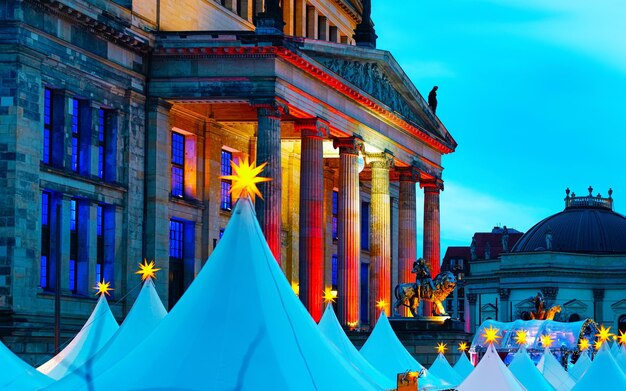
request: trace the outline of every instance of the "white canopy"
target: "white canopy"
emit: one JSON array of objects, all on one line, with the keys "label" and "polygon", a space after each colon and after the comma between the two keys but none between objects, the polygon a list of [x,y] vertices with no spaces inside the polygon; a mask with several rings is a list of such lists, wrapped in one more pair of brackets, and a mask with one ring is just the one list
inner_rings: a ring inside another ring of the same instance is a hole
[{"label": "white canopy", "polygon": [[248,197],[238,199],[224,235],[200,272],[173,309],[149,336],[124,358],[106,372],[95,375],[94,386],[98,389],[166,389],[241,390],[313,390],[317,389],[368,390],[380,389],[343,358],[323,335],[291,288],[270,250],[257,221],[252,203]]},{"label": "white canopy", "polygon": [[626,376],[612,356],[607,344],[603,344],[589,368],[571,391],[602,390],[626,390]]},{"label": "white canopy", "polygon": [[388,389],[393,389],[397,386],[395,378],[391,378],[384,375],[368,362],[354,346],[345,333],[338,320],[333,309],[332,304],[328,304],[324,313],[318,325],[318,327],[324,336],[328,338],[337,348],[339,352],[343,355],[346,360],[354,365],[364,373],[368,374],[381,388]]},{"label": "white canopy", "polygon": [[616,341],[614,341],[612,345],[610,350],[615,360],[618,357],[621,349],[619,343]]},{"label": "white canopy", "polygon": [[455,364],[453,368],[460,376],[462,380],[463,380],[473,371],[474,367],[464,352],[462,352],[460,357]]},{"label": "white canopy", "polygon": [[581,354],[576,363],[572,365],[568,368],[568,372],[574,381],[578,381],[581,378],[591,365],[592,361],[588,353],[585,351],[580,353]]},{"label": "white canopy", "polygon": [[439,353],[436,359],[433,363],[429,369],[430,373],[438,377],[453,386],[457,386],[464,380],[452,367],[447,360],[445,356],[441,353]]},{"label": "white canopy", "polygon": [[155,289],[154,283],[150,277],[145,282],[134,304],[123,323],[107,344],[95,355],[88,360],[81,366],[68,374],[49,388],[61,390],[74,389],[89,383],[95,374],[103,372],[124,357],[154,330],[167,313]]},{"label": "white canopy", "polygon": [[618,357],[616,361],[621,368],[624,372],[626,375],[626,349],[623,347],[621,347],[619,356]]},{"label": "white canopy", "polygon": [[551,352],[549,348],[545,348],[544,353],[537,366],[537,368],[554,388],[558,391],[567,391],[571,390],[575,383],[574,381],[563,367],[557,360]]},{"label": "white canopy", "polygon": [[37,368],[41,372],[57,380],[74,370],[82,365],[99,351],[110,339],[115,333],[119,327],[114,317],[111,312],[103,293],[97,303],[91,315],[83,327],[67,346],[62,351],[45,363]]},{"label": "white canopy", "polygon": [[526,389],[515,377],[502,361],[495,350],[493,344],[489,344],[487,350],[481,360],[470,374],[461,384],[456,391],[526,391]]},{"label": "white canopy", "polygon": [[397,374],[409,371],[419,372],[424,368],[424,372],[418,381],[419,390],[443,390],[452,388],[452,386],[428,371],[418,362],[414,358],[404,347],[397,337],[390,325],[384,311],[382,311],[374,329],[361,349],[360,352],[372,365],[385,375],[389,377],[396,378]]},{"label": "white canopy", "polygon": [[30,365],[25,362],[16,355],[0,341],[0,389],[25,390],[32,390],[41,388],[53,382],[52,379],[38,371]]},{"label": "white canopy", "polygon": [[522,385],[529,390],[536,391],[554,391],[554,388],[539,371],[529,356],[525,348],[521,347],[517,352],[508,367],[509,369]]}]

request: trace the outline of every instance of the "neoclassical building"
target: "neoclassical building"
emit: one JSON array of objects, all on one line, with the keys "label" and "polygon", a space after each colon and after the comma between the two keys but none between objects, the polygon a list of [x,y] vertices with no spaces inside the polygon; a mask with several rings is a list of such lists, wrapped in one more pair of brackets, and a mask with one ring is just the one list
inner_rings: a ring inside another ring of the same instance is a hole
[{"label": "neoclassical building", "polygon": [[[231,174],[230,162],[245,158],[268,165],[263,174],[273,180],[260,187],[264,198],[256,202],[257,216],[269,245],[286,275],[315,319],[322,315],[324,289],[337,289],[338,318],[347,326],[373,324],[379,302],[390,314],[391,290],[398,281],[411,281],[410,268],[418,253],[431,261],[434,275],[439,269],[439,192],[443,189],[441,156],[453,152],[457,144],[389,52],[377,49],[369,0],[189,0],[22,0],[5,3],[0,9],[0,185],[0,337],[8,346],[35,363],[54,350],[53,336],[62,344],[84,321],[95,303],[91,288],[98,279],[110,280],[115,290],[111,302],[115,315],[122,319],[138,293],[139,277],[133,274],[142,259],[155,260],[162,271],[156,282],[161,297],[171,309],[206,261],[226,227],[234,200],[227,194],[231,184],[219,176]],[[416,244],[417,210],[423,211],[424,243]],[[424,192],[424,205],[416,205],[417,183]]]},{"label": "neoclassical building", "polygon": [[576,321],[588,318],[617,330],[626,331],[626,218],[613,210],[612,189],[606,198],[599,194],[593,195],[591,186],[588,195],[577,196],[567,189],[564,210],[542,220],[521,236],[509,253],[500,253],[499,257],[491,259],[475,259],[470,262],[470,272],[465,278],[465,292],[468,304],[472,332],[484,321],[490,318],[504,322],[520,319],[527,319],[534,306],[530,299],[541,292],[548,306],[561,305],[561,312],[556,315],[555,320],[564,321]]}]

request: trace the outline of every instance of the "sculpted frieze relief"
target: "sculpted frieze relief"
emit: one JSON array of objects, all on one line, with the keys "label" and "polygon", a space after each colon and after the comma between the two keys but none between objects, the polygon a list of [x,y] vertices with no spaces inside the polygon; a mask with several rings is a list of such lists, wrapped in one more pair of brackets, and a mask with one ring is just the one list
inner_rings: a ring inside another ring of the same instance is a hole
[{"label": "sculpted frieze relief", "polygon": [[329,69],[348,81],[374,97],[408,120],[420,125],[424,125],[423,121],[417,116],[398,91],[393,87],[391,82],[376,63],[353,61],[337,58],[322,57],[317,59]]}]

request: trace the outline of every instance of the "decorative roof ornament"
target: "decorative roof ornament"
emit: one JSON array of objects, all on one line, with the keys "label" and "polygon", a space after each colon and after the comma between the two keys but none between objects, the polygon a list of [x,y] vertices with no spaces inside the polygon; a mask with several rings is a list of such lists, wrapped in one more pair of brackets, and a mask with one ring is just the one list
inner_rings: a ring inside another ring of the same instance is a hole
[{"label": "decorative roof ornament", "polygon": [[436,347],[437,353],[444,354],[447,349],[447,344],[443,343],[444,342],[439,342]]},{"label": "decorative roof ornament", "polygon": [[460,342],[457,350],[461,352],[466,352],[468,350],[468,346],[467,342]]},{"label": "decorative roof ornament", "polygon": [[578,197],[572,192],[570,197],[570,192],[569,188],[566,189],[566,193],[565,204],[566,209],[572,208],[583,207],[595,207],[613,210],[613,200],[612,196],[613,192],[612,189],[609,189],[609,194],[608,198],[603,198],[601,194],[593,195],[593,187],[589,185],[588,190],[589,194],[585,196]]},{"label": "decorative roof ornament", "polygon": [[153,260],[149,262],[149,264],[145,258],[143,263],[139,263],[139,270],[134,273],[137,274],[141,275],[142,282],[148,279],[149,278],[156,279],[156,272],[162,269],[156,268],[155,265],[155,261]]},{"label": "decorative roof ornament", "polygon": [[266,162],[257,167],[255,162],[250,164],[247,157],[240,161],[239,166],[232,161],[230,163],[234,173],[234,175],[220,176],[220,179],[232,180],[232,185],[228,193],[233,195],[237,198],[245,197],[246,195],[250,196],[253,201],[256,195],[263,200],[263,198],[257,186],[257,183],[271,181],[271,178],[257,177],[267,164]]},{"label": "decorative roof ornament", "polygon": [[589,347],[589,340],[585,338],[581,338],[579,343],[578,346],[578,347],[580,351],[584,351],[588,349]]},{"label": "decorative roof ornament", "polygon": [[110,288],[110,282],[105,282],[104,279],[100,282],[97,282],[96,287],[95,285],[94,289],[97,290],[96,295],[105,295],[110,296],[110,295],[109,291],[115,290],[112,288]]}]

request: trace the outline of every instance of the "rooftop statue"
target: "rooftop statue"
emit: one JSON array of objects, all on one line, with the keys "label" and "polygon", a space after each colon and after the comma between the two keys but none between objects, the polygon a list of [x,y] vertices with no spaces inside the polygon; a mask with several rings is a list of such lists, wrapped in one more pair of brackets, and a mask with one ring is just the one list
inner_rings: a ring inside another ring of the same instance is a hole
[{"label": "rooftop statue", "polygon": [[400,306],[405,306],[409,308],[414,317],[420,317],[418,310],[421,300],[433,302],[436,315],[444,316],[448,315],[445,311],[442,301],[455,289],[456,283],[454,275],[448,271],[442,272],[432,279],[426,261],[422,258],[420,258],[414,263],[412,273],[416,273],[416,282],[400,284],[394,288],[394,293],[396,300],[393,305],[395,315],[399,315],[399,310]]}]

